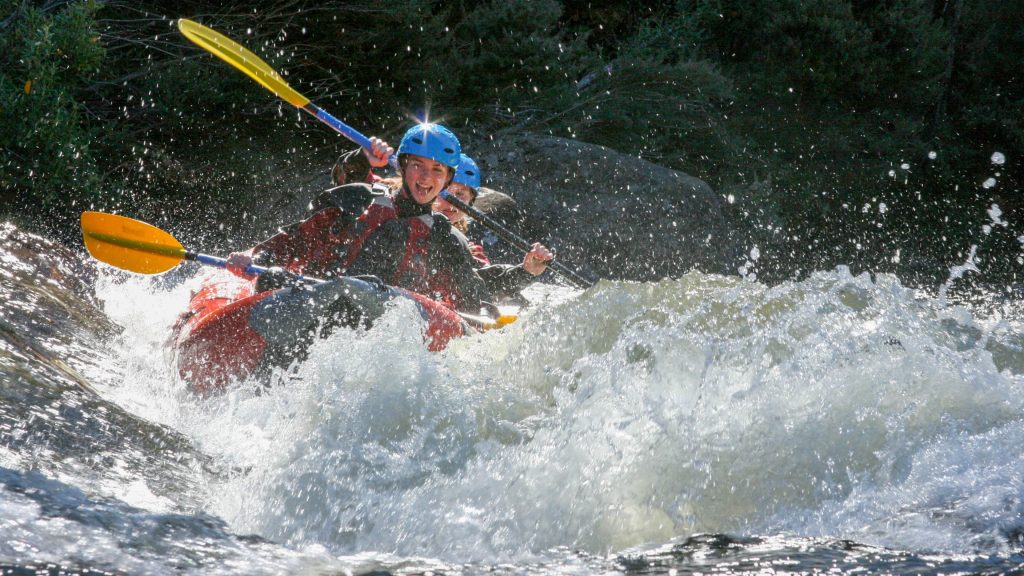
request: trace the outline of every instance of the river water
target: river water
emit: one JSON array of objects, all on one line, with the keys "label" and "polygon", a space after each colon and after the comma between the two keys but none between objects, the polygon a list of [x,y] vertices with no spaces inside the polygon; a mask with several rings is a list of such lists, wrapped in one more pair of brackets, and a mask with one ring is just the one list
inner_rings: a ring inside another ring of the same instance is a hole
[{"label": "river water", "polygon": [[0,231],[0,568],[23,573],[347,574],[368,572],[456,574],[624,574],[877,572],[939,574],[1015,572],[1024,559],[1024,305],[995,296],[958,304],[904,287],[892,276],[853,275],[841,268],[772,287],[741,278],[699,274],[652,283],[603,282],[586,292],[541,285],[527,292],[534,305],[511,327],[459,340],[441,354],[425,351],[415,310],[396,305],[371,331],[343,331],[316,343],[307,362],[275,375],[269,385],[244,381],[216,398],[190,396],[174,370],[168,330],[199,280],[189,267],[162,277],[130,277],[7,226]]}]

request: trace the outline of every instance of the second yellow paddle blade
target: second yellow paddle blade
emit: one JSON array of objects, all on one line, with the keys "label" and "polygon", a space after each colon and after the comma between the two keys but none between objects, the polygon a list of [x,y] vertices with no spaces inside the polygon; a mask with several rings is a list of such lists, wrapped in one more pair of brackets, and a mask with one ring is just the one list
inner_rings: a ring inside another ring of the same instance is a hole
[{"label": "second yellow paddle blade", "polygon": [[84,242],[89,253],[98,260],[122,269],[144,274],[155,274],[167,271],[180,263],[187,253],[178,241],[168,233],[152,225],[126,217],[98,212],[82,212],[81,223]]},{"label": "second yellow paddle blade", "polygon": [[502,327],[513,323],[518,320],[518,316],[511,314],[503,314],[496,319],[495,318],[495,323],[500,327]]},{"label": "second yellow paddle blade", "polygon": [[179,30],[191,41],[235,67],[266,88],[293,105],[300,108],[309,103],[308,99],[289,86],[277,72],[252,52],[224,35],[199,23],[186,19],[178,19]]}]

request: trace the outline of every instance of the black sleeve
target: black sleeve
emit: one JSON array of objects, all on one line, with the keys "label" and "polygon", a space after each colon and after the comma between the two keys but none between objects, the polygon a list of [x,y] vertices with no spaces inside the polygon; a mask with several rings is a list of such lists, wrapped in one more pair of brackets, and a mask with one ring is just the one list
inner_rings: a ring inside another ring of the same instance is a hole
[{"label": "black sleeve", "polygon": [[462,300],[455,305],[459,310],[476,314],[484,302],[493,302],[494,295],[482,278],[477,274],[476,267],[466,239],[462,234],[452,228],[450,222],[441,214],[434,214],[434,224],[431,231],[431,263],[436,262],[437,268],[447,270],[452,277],[461,294]]},{"label": "black sleeve", "polygon": [[515,265],[503,264],[494,264],[477,269],[477,273],[483,280],[491,292],[498,296],[505,297],[513,297],[535,280],[535,277],[525,270],[522,264]]},{"label": "black sleeve", "polygon": [[371,167],[369,161],[361,148],[356,149],[342,154],[338,159],[332,170],[332,179],[336,185],[341,185],[367,182],[371,173]]},{"label": "black sleeve", "polygon": [[343,273],[347,275],[369,275],[376,276],[387,282],[395,276],[406,250],[408,228],[399,220],[391,220],[384,223],[365,240],[359,254],[351,266]]}]

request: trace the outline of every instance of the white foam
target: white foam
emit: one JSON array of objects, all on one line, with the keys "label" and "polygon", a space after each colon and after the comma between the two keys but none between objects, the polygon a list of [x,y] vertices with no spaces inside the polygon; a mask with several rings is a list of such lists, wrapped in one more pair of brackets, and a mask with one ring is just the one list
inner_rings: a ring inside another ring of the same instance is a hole
[{"label": "white foam", "polygon": [[[374,551],[471,561],[522,560],[559,545],[600,552],[702,532],[818,534],[911,549],[1002,549],[997,535],[1021,523],[1019,450],[1024,410],[1020,323],[991,322],[904,289],[892,278],[853,277],[843,268],[770,289],[754,282],[696,274],[660,283],[603,283],[582,296],[567,290],[540,291],[543,302],[506,329],[456,341],[444,354],[425,351],[415,310],[398,305],[371,331],[344,331],[316,344],[294,379],[258,396],[247,386],[202,402],[183,395],[156,344],[171,315],[126,316],[127,328],[125,381],[110,393],[141,413],[187,432],[233,474],[211,485],[215,510],[237,533],[255,533],[296,547],[323,546],[334,554]],[[118,284],[139,311],[178,300],[186,292],[135,291]]]}]

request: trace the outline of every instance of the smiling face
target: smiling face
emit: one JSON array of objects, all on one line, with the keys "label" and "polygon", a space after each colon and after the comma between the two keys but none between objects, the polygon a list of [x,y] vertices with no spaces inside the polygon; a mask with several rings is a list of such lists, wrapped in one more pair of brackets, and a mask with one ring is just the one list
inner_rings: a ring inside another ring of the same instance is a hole
[{"label": "smiling face", "polygon": [[[443,214],[454,224],[466,218],[466,214],[439,196],[434,202],[434,210]],[[466,203],[471,204],[474,198],[473,190],[464,185],[453,182],[448,188],[449,193]]]},{"label": "smiling face", "polygon": [[446,165],[431,159],[409,153],[406,157],[402,172],[405,188],[415,202],[421,205],[428,204],[434,200],[447,184],[452,170]]}]

